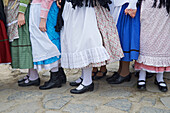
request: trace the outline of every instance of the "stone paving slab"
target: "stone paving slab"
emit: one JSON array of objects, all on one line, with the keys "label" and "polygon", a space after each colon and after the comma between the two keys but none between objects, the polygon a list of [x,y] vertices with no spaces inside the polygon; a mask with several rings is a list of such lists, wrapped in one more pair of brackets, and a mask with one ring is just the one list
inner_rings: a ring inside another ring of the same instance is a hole
[{"label": "stone paving slab", "polygon": [[95,106],[91,106],[84,104],[78,104],[70,103],[62,110],[70,113],[95,113],[96,106],[95,108]]},{"label": "stone paving slab", "polygon": [[142,107],[140,111],[140,113],[170,113],[170,110],[167,110],[153,107]]},{"label": "stone paving slab", "polygon": [[17,106],[15,108],[9,112],[7,113],[36,113],[40,108],[39,103],[35,102],[30,102],[32,103],[24,103]]},{"label": "stone paving slab", "polygon": [[53,94],[49,94],[44,97],[43,102],[43,107],[46,109],[55,109],[59,110],[69,102],[73,97],[74,96],[68,95],[62,95],[55,93],[51,93]]},{"label": "stone paving slab", "polygon": [[153,97],[142,97],[140,101],[140,103],[145,102],[146,102],[153,105],[153,107],[156,103],[156,99]]},{"label": "stone paving slab", "polygon": [[129,112],[131,108],[132,104],[128,99],[115,99],[105,104],[107,106],[113,107],[123,111],[125,111]]},{"label": "stone paving slab", "polygon": [[163,104],[170,109],[170,97],[161,97],[160,99]]},{"label": "stone paving slab", "polygon": [[133,94],[129,91],[121,88],[117,88],[117,89],[106,90],[100,93],[100,96],[107,97],[128,97],[132,95]]},{"label": "stone paving slab", "polygon": [[42,96],[42,92],[38,91],[19,91],[11,95],[7,98],[9,101],[15,100],[19,100],[24,99],[24,100],[33,99],[34,97],[34,99],[40,96]]}]

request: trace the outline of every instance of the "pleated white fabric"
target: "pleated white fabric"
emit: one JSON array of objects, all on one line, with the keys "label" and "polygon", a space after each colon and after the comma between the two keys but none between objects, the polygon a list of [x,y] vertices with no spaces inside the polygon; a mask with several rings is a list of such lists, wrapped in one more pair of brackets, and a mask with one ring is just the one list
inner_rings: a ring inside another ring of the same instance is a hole
[{"label": "pleated white fabric", "polygon": [[83,7],[81,8],[77,7],[73,10],[71,3],[66,2],[63,13],[64,25],[64,26],[61,32],[61,66],[65,68],[82,68],[92,64],[95,68],[95,64],[99,63],[104,62],[110,58],[110,57],[103,45],[102,38],[97,25],[97,22],[95,13],[94,8],[90,7]]}]

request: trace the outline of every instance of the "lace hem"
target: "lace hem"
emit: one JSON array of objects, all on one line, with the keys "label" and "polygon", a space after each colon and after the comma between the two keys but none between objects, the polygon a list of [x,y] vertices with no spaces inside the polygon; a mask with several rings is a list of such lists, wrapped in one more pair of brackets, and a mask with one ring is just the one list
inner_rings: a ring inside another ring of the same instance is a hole
[{"label": "lace hem", "polygon": [[170,66],[166,67],[157,67],[145,65],[141,63],[135,62],[135,70],[138,70],[136,71],[140,70],[144,70],[151,73],[159,73],[170,72]]},{"label": "lace hem", "polygon": [[144,63],[142,64],[156,67],[166,67],[170,66],[170,57],[158,57],[144,56],[140,55],[137,62],[140,63]]},{"label": "lace hem", "polygon": [[60,60],[59,60],[55,62],[50,64],[46,64],[42,65],[44,64],[38,65],[34,65],[34,69],[38,69],[36,70],[41,71],[43,69],[47,70],[51,70],[52,68],[57,67],[59,68],[60,66]]},{"label": "lace hem", "polygon": [[74,69],[79,68],[83,68],[89,66],[89,65],[95,67],[99,67],[106,64],[105,61],[110,59],[110,57],[105,48],[103,47],[97,47],[99,48],[87,49],[79,52],[73,53],[61,53],[61,66],[64,68]]}]

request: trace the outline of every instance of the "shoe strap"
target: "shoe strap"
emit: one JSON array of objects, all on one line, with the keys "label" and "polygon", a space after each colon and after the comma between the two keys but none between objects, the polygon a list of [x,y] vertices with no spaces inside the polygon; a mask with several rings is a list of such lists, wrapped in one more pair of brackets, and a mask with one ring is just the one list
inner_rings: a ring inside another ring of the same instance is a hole
[{"label": "shoe strap", "polygon": [[143,82],[147,83],[146,82],[145,80],[144,80],[138,80],[138,83]]},{"label": "shoe strap", "polygon": [[84,88],[86,86],[82,84],[81,84]]},{"label": "shoe strap", "polygon": [[80,76],[81,83],[83,80]]},{"label": "shoe strap", "polygon": [[161,84],[165,84],[167,86],[165,82],[158,82],[159,86]]}]

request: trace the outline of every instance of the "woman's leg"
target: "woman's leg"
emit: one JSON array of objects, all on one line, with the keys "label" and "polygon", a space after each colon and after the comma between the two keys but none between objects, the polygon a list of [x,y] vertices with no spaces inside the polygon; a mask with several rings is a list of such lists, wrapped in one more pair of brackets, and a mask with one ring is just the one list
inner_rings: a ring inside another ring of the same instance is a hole
[{"label": "woman's leg", "polygon": [[137,88],[140,90],[146,90],[146,71],[142,70],[140,70],[139,74],[139,78],[137,84]]},{"label": "woman's leg", "polygon": [[163,73],[157,73],[156,75],[155,84],[158,85],[159,90],[163,92],[167,92],[168,90],[168,88],[165,82],[164,81],[163,77]]},{"label": "woman's leg", "polygon": [[24,81],[17,84],[22,87],[31,86],[39,86],[40,84],[39,74],[38,73],[36,69],[29,69],[29,78],[28,78]]},{"label": "woman's leg", "polygon": [[53,68],[50,70],[50,80],[49,81],[44,83],[44,85],[40,86],[39,89],[44,90],[54,88],[58,88],[62,86],[62,83],[65,83],[62,81],[66,81],[62,79],[64,78],[65,79],[66,79],[65,74],[65,73],[60,70],[58,66]]},{"label": "woman's leg", "polygon": [[72,82],[70,82],[70,86],[79,86],[82,82],[84,77],[83,70],[82,68],[82,72],[81,77],[80,77],[76,80]]},{"label": "woman's leg", "polygon": [[[91,76],[93,76],[93,80],[97,80],[103,78],[105,75],[106,77],[107,71],[106,65],[100,67],[100,71],[99,71],[94,75]],[[91,73],[93,74],[95,72]]]},{"label": "woman's leg", "polygon": [[75,89],[73,89],[69,92],[76,94],[79,94],[84,93],[88,91],[93,91],[94,87],[94,85],[92,81],[92,67],[87,67],[82,69],[83,71],[83,75],[84,75],[82,83]]},{"label": "woman's leg", "polygon": [[129,82],[131,78],[131,74],[129,70],[129,68],[130,62],[122,61],[121,60],[122,66],[121,64],[121,69],[120,74],[118,73],[115,78],[108,81],[109,84],[118,84],[128,81]]},{"label": "woman's leg", "polygon": [[121,62],[122,65],[121,66],[120,76],[125,77],[128,75],[129,75],[130,72],[129,69],[130,62],[122,61]]}]

